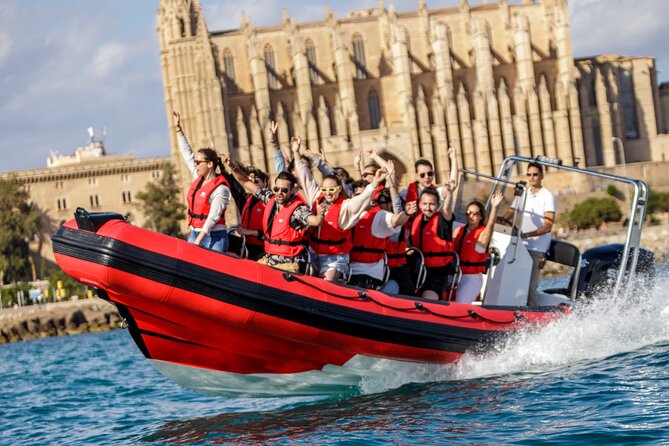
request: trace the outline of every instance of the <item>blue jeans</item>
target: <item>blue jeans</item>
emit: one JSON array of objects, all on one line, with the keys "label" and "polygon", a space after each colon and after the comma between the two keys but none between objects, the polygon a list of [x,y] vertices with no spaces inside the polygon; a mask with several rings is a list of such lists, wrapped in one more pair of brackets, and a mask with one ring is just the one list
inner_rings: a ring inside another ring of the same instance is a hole
[{"label": "blue jeans", "polygon": [[[219,252],[224,253],[228,251],[228,234],[226,230],[219,230],[215,231],[212,231],[203,238],[200,244],[201,247],[209,249],[215,251]],[[188,240],[189,243],[194,243],[199,233],[198,231],[191,230]]]}]

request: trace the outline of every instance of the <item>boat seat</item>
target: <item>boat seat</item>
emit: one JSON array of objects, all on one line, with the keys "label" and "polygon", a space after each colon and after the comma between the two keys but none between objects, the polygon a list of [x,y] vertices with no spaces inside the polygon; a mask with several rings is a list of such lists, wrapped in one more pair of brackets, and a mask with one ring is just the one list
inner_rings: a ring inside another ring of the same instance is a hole
[{"label": "boat seat", "polygon": [[576,268],[581,262],[581,255],[579,249],[574,245],[563,240],[553,239],[545,260]]},{"label": "boat seat", "polygon": [[312,276],[317,276],[318,274],[314,267],[314,255],[311,250],[308,246],[305,246],[306,258],[306,262],[304,274]]},{"label": "boat seat", "polygon": [[237,227],[227,229],[229,245],[228,248],[228,252],[236,254],[243,258],[248,258],[248,250],[246,246],[246,237],[238,231]]}]

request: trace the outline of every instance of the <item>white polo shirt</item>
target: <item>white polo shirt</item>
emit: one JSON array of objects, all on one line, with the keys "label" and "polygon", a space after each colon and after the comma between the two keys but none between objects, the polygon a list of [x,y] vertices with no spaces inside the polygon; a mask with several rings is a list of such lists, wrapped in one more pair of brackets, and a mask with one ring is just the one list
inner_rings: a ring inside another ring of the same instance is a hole
[{"label": "white polo shirt", "polygon": [[[544,187],[543,187],[534,194],[528,189],[526,192],[527,196],[523,212],[521,226],[521,232],[525,233],[534,231],[544,226],[544,216],[546,212],[556,212],[556,200],[553,194]],[[546,252],[549,250],[552,237],[550,232],[540,236],[532,237],[526,237],[523,241],[527,249],[542,252]],[[519,210],[522,205],[521,197],[517,197],[511,207]]]}]

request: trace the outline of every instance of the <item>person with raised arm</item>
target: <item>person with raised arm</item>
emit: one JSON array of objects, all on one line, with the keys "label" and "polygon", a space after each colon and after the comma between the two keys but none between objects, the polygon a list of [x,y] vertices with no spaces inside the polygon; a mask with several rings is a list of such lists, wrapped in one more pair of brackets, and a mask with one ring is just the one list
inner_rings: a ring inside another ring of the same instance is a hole
[{"label": "person with raised arm", "polygon": [[[191,230],[188,241],[197,245],[219,252],[226,252],[228,248],[228,236],[225,218],[225,213],[230,200],[230,191],[228,183],[223,174],[225,170],[221,159],[213,148],[201,148],[194,154],[181,125],[180,115],[177,111],[173,111],[173,121],[176,129],[178,145],[183,158],[194,179],[187,194],[188,217],[188,224]],[[219,168],[219,174],[215,171]]]},{"label": "person with raised arm", "polygon": [[453,217],[451,206],[452,193],[456,186],[453,180],[449,180],[444,187],[445,195],[443,203],[440,207],[440,198],[438,192],[433,188],[426,187],[422,190],[419,201],[420,214],[414,219],[411,229],[411,245],[422,251],[425,260],[426,272],[426,280],[419,293],[425,298],[437,300],[441,299],[447,278],[455,273],[453,258],[452,229]]},{"label": "person with raised arm", "polygon": [[[445,197],[445,190],[443,186],[438,187],[434,184],[435,174],[432,163],[426,159],[420,159],[415,162],[415,181],[411,183],[405,188],[400,191],[400,195],[405,203],[418,200],[422,191],[426,189],[433,189],[438,190],[441,202]],[[450,166],[449,181],[454,182],[457,187],[459,175],[456,152],[454,148],[449,147],[447,151],[450,162]],[[421,212],[419,207],[418,213]]]},{"label": "person with raised arm", "polygon": [[349,254],[353,246],[352,241],[351,230],[365,213],[377,185],[383,179],[384,173],[379,171],[373,182],[364,189],[362,193],[352,198],[348,198],[343,192],[343,186],[341,178],[333,172],[327,175],[320,186],[314,178],[306,162],[300,157],[298,140],[291,147],[293,151],[293,158],[299,160],[296,166],[299,181],[307,204],[311,204],[314,209],[318,206],[325,206],[325,221],[321,226],[312,229],[309,238],[310,247],[316,254],[314,262],[320,276],[329,281],[339,281],[341,277],[347,275],[349,268]]},{"label": "person with raised arm", "polygon": [[272,191],[253,182],[243,170],[235,166],[231,166],[234,175],[246,190],[265,203],[265,209],[263,215],[263,238],[265,254],[258,262],[280,269],[293,272],[304,271],[307,259],[306,249],[303,241],[307,228],[321,225],[325,218],[325,206],[318,205],[316,216],[297,192],[297,180],[290,172],[282,171],[276,177]]},{"label": "person with raised arm", "polygon": [[503,198],[503,194],[499,190],[493,194],[491,201],[491,210],[486,224],[485,222],[485,207],[481,202],[474,200],[467,205],[466,211],[467,223],[453,230],[453,245],[459,257],[462,274],[456,293],[456,301],[460,303],[472,303],[478,296],[483,284],[483,275],[489,258],[488,247],[492,237],[494,225],[497,217],[497,209]]},{"label": "person with raised arm", "polygon": [[[397,214],[384,209],[376,201],[386,194],[375,187],[377,192],[373,198],[373,206],[363,216],[353,230],[353,248],[350,255],[351,263],[351,275],[349,283],[362,288],[373,289],[380,289],[386,293],[395,294],[399,291],[399,285],[393,279],[384,284],[386,261],[387,238],[401,231],[402,227],[409,219],[410,215],[404,210]],[[387,174],[386,168],[382,167],[375,173],[375,178],[379,183]]]}]

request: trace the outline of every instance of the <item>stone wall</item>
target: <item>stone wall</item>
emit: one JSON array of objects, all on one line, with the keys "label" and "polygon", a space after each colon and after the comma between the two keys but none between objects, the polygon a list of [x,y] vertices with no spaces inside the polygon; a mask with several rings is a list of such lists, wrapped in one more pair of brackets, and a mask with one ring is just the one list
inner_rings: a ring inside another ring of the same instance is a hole
[{"label": "stone wall", "polygon": [[80,333],[106,331],[111,329],[120,328],[122,319],[114,306],[102,300],[96,298],[90,299],[2,309],[0,313],[0,344],[5,343],[44,337],[76,334]]}]

